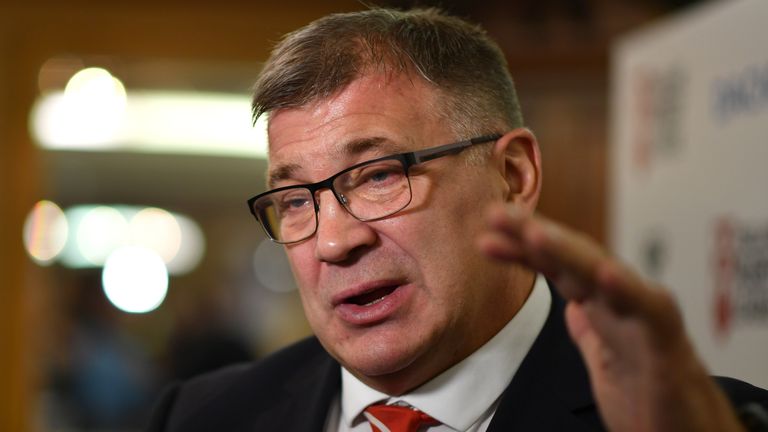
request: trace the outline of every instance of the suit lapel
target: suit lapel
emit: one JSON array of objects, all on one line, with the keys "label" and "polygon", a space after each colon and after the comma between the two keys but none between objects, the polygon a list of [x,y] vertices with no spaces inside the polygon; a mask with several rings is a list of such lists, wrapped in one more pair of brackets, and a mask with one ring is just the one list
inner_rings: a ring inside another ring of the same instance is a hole
[{"label": "suit lapel", "polygon": [[[311,348],[311,353],[304,357],[302,363],[285,366],[293,368],[292,375],[278,388],[274,388],[274,395],[271,399],[272,403],[256,416],[260,419],[254,431],[270,430],[288,432],[314,432],[323,431],[331,403],[339,392],[341,380],[339,364],[329,356],[316,339],[305,342],[316,346]],[[269,392],[269,389],[261,389],[262,392]]]},{"label": "suit lapel", "polygon": [[502,395],[497,409],[488,430],[490,432],[513,431],[587,431],[604,430],[593,401],[588,375],[580,354],[568,336],[564,320],[564,302],[550,286],[552,294],[552,306],[543,328],[510,384]]},{"label": "suit lapel", "polygon": [[339,364],[326,354],[322,362],[318,367],[320,373],[314,376],[316,388],[307,388],[305,385],[300,388],[294,387],[293,391],[295,403],[304,407],[306,417],[302,418],[297,418],[297,426],[296,431],[301,431],[314,432],[323,430],[329,411],[331,402],[340,392],[341,377]]}]

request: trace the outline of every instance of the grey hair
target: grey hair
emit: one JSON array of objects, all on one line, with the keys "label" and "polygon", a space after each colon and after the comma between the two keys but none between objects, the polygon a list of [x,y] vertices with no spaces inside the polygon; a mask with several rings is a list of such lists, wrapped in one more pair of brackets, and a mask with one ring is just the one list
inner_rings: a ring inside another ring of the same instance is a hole
[{"label": "grey hair", "polygon": [[342,90],[357,78],[373,72],[383,72],[389,74],[415,73],[436,90],[439,100],[438,113],[449,121],[452,132],[458,137],[506,131],[524,125],[514,85],[501,50],[480,27],[434,8],[403,11],[381,8],[329,15],[285,36],[276,46],[255,84],[252,108],[254,122],[264,113],[286,108],[297,108],[331,96]]}]

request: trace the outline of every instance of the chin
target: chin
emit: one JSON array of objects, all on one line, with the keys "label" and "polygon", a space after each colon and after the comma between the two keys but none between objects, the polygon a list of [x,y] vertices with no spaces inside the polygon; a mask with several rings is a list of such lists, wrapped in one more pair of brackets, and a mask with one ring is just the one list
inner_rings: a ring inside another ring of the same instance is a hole
[{"label": "chin", "polygon": [[385,356],[367,356],[364,358],[353,359],[353,361],[348,363],[348,369],[354,370],[359,374],[369,377],[380,377],[402,373],[407,368],[412,364],[414,359],[410,357],[405,357],[389,354]]},{"label": "chin", "polygon": [[423,350],[413,347],[404,346],[402,340],[396,341],[391,345],[385,344],[367,344],[362,348],[346,353],[338,353],[337,359],[344,367],[370,386],[390,394],[397,394],[409,389],[415,370],[414,365]]},{"label": "chin", "polygon": [[336,327],[334,332],[316,333],[328,352],[349,371],[362,380],[370,385],[372,380],[381,381],[399,381],[401,377],[411,376],[417,368],[415,365],[423,361],[424,354],[428,352],[431,345],[429,339],[421,336],[411,326],[395,322],[364,329],[351,330],[344,326]]}]

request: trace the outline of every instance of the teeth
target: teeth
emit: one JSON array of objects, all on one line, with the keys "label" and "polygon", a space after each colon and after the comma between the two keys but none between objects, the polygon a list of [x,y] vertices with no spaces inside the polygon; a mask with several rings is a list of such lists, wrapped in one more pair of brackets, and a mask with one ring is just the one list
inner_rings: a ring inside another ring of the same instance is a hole
[{"label": "teeth", "polygon": [[371,306],[381,301],[397,289],[396,284],[391,286],[387,286],[370,291],[360,295],[351,297],[344,302],[348,303],[353,304],[360,306]]},{"label": "teeth", "polygon": [[381,297],[366,304],[363,306],[371,306],[375,304],[376,304],[384,299],[384,296]]}]

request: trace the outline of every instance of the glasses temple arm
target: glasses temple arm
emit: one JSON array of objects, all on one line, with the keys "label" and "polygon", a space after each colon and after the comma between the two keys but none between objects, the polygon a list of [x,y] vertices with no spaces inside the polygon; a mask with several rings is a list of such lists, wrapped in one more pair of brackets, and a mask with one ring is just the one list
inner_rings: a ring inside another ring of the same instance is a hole
[{"label": "glasses temple arm", "polygon": [[448,144],[434,148],[431,148],[419,151],[415,151],[407,155],[406,156],[411,164],[416,164],[439,158],[446,155],[457,153],[473,145],[497,140],[503,135],[497,134],[492,134],[478,137],[454,143]]}]

